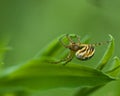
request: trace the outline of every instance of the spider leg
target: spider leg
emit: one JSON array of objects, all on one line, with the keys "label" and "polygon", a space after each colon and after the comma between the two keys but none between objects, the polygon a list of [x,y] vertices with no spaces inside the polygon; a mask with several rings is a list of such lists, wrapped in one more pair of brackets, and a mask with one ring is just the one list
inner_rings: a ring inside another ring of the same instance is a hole
[{"label": "spider leg", "polygon": [[[66,34],[67,39],[72,43],[75,43],[71,38],[69,35],[70,34]],[[80,43],[80,37],[77,35],[74,36],[77,38],[79,45]]]},{"label": "spider leg", "polygon": [[75,53],[71,51],[70,52],[67,56],[67,57],[56,62],[50,62],[54,64],[63,63],[63,65],[65,65],[73,59]]},{"label": "spider leg", "polygon": [[68,44],[67,46],[65,43],[64,44],[62,40],[64,36],[60,38],[59,41],[65,48],[68,48]]},{"label": "spider leg", "polygon": [[70,34],[66,34],[66,38],[72,43],[74,43],[74,42],[69,35]]},{"label": "spider leg", "polygon": [[63,65],[65,65],[70,62],[73,58],[74,57],[71,57],[69,58],[65,61]]},{"label": "spider leg", "polygon": [[63,59],[60,60],[55,62],[52,62],[50,63],[57,64],[61,63],[67,60],[67,58]]},{"label": "spider leg", "polygon": [[75,35],[77,39],[79,44],[80,44],[80,36],[76,35]]},{"label": "spider leg", "polygon": [[94,46],[96,46],[94,47],[104,45],[111,42],[112,41],[107,41],[105,42],[101,42],[93,44],[91,45]]}]

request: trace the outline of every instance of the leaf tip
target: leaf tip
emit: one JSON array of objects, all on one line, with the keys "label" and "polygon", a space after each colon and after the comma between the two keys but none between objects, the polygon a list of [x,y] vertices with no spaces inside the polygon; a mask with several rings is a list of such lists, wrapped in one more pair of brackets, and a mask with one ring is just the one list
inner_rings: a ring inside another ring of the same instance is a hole
[{"label": "leaf tip", "polygon": [[110,34],[107,35],[110,37],[110,41],[113,41],[114,39],[112,35]]}]

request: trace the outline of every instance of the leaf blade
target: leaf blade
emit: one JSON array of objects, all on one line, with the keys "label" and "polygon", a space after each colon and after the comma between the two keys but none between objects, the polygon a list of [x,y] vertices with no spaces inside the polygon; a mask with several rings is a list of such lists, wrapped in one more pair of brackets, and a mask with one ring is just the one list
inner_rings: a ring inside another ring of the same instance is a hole
[{"label": "leaf blade", "polygon": [[111,41],[105,53],[99,63],[96,69],[101,70],[103,69],[111,57],[113,53],[114,49],[114,39],[111,34],[110,36],[109,34],[109,36],[111,40]]},{"label": "leaf blade", "polygon": [[[63,87],[68,88],[66,87],[70,88],[82,86],[92,86],[102,84],[104,84],[112,80],[114,80],[101,72],[94,69],[88,67],[84,67],[76,64],[69,64],[69,66],[56,65],[48,64],[45,63],[38,60],[37,61],[35,60],[22,67],[18,70],[15,71],[0,79],[0,85],[3,86],[8,86],[21,87],[31,89],[39,89],[44,90],[54,88],[59,88]],[[4,79],[5,78],[7,79]]]}]

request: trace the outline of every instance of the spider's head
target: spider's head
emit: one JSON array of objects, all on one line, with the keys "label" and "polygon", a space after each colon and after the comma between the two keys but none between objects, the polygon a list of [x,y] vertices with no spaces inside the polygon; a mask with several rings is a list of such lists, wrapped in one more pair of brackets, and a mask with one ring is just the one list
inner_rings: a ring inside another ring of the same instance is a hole
[{"label": "spider's head", "polygon": [[76,51],[80,49],[80,48],[79,44],[74,42],[75,43],[70,43],[68,48],[72,51]]}]

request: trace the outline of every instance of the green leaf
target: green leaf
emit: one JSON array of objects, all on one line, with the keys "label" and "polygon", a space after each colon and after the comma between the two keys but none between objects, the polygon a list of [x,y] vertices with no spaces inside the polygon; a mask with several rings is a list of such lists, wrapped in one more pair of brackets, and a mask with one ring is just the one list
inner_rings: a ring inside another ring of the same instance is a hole
[{"label": "green leaf", "polygon": [[43,57],[47,57],[45,56],[49,57],[47,56],[53,56],[58,52],[56,51],[60,50],[61,46],[59,42],[58,43],[58,39],[56,39],[51,42],[53,43],[48,44],[46,47],[42,49],[40,53],[36,56],[36,58]]},{"label": "green leaf", "polygon": [[[93,87],[98,86],[102,86],[107,83],[115,79],[112,78],[100,71],[95,69],[83,66],[80,66],[83,64],[80,64],[70,63],[65,66],[64,66],[60,64],[52,64],[47,62],[48,59],[52,56],[57,56],[62,47],[57,41],[58,40],[55,40],[42,51],[40,52],[41,54],[37,56],[34,60],[31,60],[27,63],[22,64],[14,66],[5,70],[3,70],[1,75],[0,76],[0,91],[4,90],[3,89],[7,91],[7,90],[11,89],[16,90],[23,90],[21,91],[28,90],[44,90],[60,88],[78,88],[84,86],[89,86]],[[88,95],[90,92],[89,90]]]},{"label": "green leaf", "polygon": [[110,42],[108,47],[105,53],[99,63],[97,68],[98,70],[102,70],[108,62],[112,55],[114,50],[114,37],[113,39],[112,35],[109,35],[111,40],[110,41],[112,42]]},{"label": "green leaf", "polygon": [[91,86],[93,87],[87,86],[82,88],[74,95],[77,96],[87,96],[91,94],[93,92],[97,90],[102,87],[104,86],[102,85],[98,85],[100,86],[93,86],[95,87]]},{"label": "green leaf", "polygon": [[115,66],[110,70],[106,72],[106,73],[113,77],[117,77],[120,72],[120,60],[117,56],[116,58],[115,56],[113,64]]},{"label": "green leaf", "polygon": [[[79,88],[55,88],[57,89],[53,89],[42,91],[32,91],[35,93],[29,93],[29,95],[28,96],[74,96],[75,92],[78,91]],[[32,94],[33,95],[31,95],[31,94]]]},{"label": "green leaf", "polygon": [[43,89],[60,88],[68,88],[84,86],[93,86],[98,85],[105,84],[109,82],[114,79],[109,77],[101,72],[91,68],[85,67],[75,64],[70,64],[66,66],[60,65],[55,65],[43,62],[40,61],[42,60],[34,60],[26,64],[13,72],[14,71],[8,71],[9,70],[11,69],[7,69],[2,73],[6,72],[7,70],[8,72],[8,74],[5,74],[1,77],[0,82],[1,88],[5,87],[10,88],[10,87],[21,88],[19,87],[30,89]]}]

